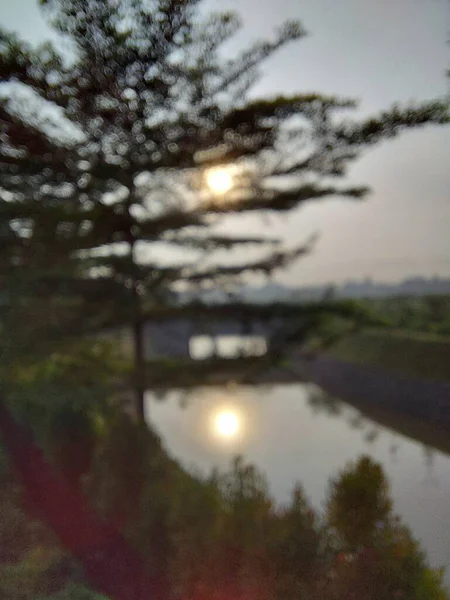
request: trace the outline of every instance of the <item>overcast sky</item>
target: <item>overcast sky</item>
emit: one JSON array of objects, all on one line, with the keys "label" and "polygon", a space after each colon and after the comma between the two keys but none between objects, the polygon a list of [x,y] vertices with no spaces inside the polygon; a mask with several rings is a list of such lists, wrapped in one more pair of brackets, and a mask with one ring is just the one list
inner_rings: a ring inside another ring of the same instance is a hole
[{"label": "overcast sky", "polygon": [[[300,19],[310,34],[307,38],[286,48],[265,64],[264,76],[253,93],[266,94],[315,91],[354,97],[361,101],[361,111],[365,114],[389,107],[392,103],[431,99],[449,92],[449,80],[445,78],[445,71],[450,65],[450,49],[446,42],[450,36],[450,3],[445,0],[264,0],[210,0],[210,5],[224,9],[236,9],[243,18],[245,27],[235,42],[236,48],[251,39],[270,34],[274,27],[287,18]],[[292,245],[316,231],[321,235],[314,253],[281,276],[280,280],[297,285],[371,276],[376,279],[393,280],[414,274],[450,276],[450,128],[429,127],[425,130],[410,132],[365,154],[351,170],[350,179],[353,183],[368,184],[374,191],[363,203],[335,200],[310,205],[285,219],[270,219],[271,233],[282,233]],[[37,0],[0,0],[0,21],[2,26],[19,31],[26,40],[33,42],[45,40],[49,34],[39,12]],[[233,231],[267,227],[267,222],[252,219],[232,225]]]}]

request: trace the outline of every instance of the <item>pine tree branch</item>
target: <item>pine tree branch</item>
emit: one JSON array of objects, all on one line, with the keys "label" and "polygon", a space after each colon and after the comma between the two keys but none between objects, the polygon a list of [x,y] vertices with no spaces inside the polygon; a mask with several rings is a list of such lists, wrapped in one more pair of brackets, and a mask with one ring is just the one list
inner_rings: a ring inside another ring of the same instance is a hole
[{"label": "pine tree branch", "polygon": [[334,134],[336,138],[337,142],[357,147],[376,143],[383,139],[394,137],[407,128],[413,128],[421,126],[425,124],[446,124],[450,122],[450,110],[448,102],[440,101],[433,101],[414,107],[402,108],[398,106],[394,106],[391,110],[384,112],[378,117],[369,119],[360,123],[349,123],[335,128]]},{"label": "pine tree branch", "polygon": [[332,196],[340,196],[357,199],[363,198],[368,192],[368,188],[362,187],[349,188],[327,187],[323,187],[313,184],[307,184],[286,190],[277,190],[273,188],[259,189],[254,190],[253,194],[247,194],[242,198],[230,199],[229,201],[225,198],[223,202],[210,204],[205,208],[208,212],[215,213],[234,213],[271,210],[272,211],[288,211],[306,202]]},{"label": "pine tree branch", "polygon": [[216,281],[220,279],[232,278],[248,272],[260,272],[266,275],[270,275],[276,270],[286,267],[298,258],[307,254],[311,251],[314,241],[314,237],[305,244],[291,250],[273,252],[264,259],[243,263],[236,265],[228,265],[216,266],[212,268],[198,272],[191,273],[187,270],[183,280],[197,283],[201,281],[210,280]]},{"label": "pine tree branch", "polygon": [[277,245],[281,243],[281,239],[270,238],[262,236],[260,237],[234,237],[222,235],[211,235],[207,236],[191,235],[167,235],[162,241],[172,244],[184,247],[190,247],[194,249],[204,250],[231,249],[238,245]]}]

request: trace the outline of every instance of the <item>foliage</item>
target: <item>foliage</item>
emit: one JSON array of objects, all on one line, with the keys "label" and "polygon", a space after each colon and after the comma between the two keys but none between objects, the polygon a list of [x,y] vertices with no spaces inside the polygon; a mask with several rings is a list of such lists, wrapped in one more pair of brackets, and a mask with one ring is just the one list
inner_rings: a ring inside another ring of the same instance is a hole
[{"label": "foliage", "polygon": [[425,597],[439,599],[448,597],[441,583],[442,573],[429,569],[424,554],[408,529],[392,511],[392,505],[388,492],[388,484],[380,466],[367,457],[361,457],[355,464],[349,465],[336,479],[331,482],[327,507],[327,522],[337,533],[337,550],[334,577],[336,588],[331,598],[363,598],[380,600],[398,598],[421,598]]},{"label": "foliage", "polygon": [[327,353],[340,359],[351,362],[376,366],[400,374],[412,377],[419,377],[447,381],[450,377],[450,346],[448,339],[424,334],[399,330],[380,329],[369,329],[351,333],[338,340],[332,345],[326,348]]},{"label": "foliage", "polygon": [[[316,600],[394,600],[398,598],[442,600],[448,598],[442,583],[442,572],[429,568],[424,554],[408,530],[393,512],[387,481],[380,466],[366,456],[349,465],[331,481],[324,514],[311,507],[301,487],[296,487],[288,504],[278,507],[270,497],[265,479],[257,469],[237,458],[226,473],[215,472],[208,478],[190,475],[169,458],[155,435],[118,411],[107,422],[96,448],[95,456],[83,483],[87,496],[103,517],[116,525],[139,551],[151,576],[172,599],[184,598],[224,600],[231,595],[239,600],[258,598],[270,600],[309,598]],[[10,535],[18,545],[15,555],[3,556],[0,565],[0,598],[58,600],[68,597],[83,600],[98,597],[83,586],[83,573],[59,547],[45,527],[20,509],[20,487],[10,479],[17,492],[0,496],[1,509],[0,536],[3,541]],[[26,535],[19,535],[17,528],[8,534],[15,521]]]},{"label": "foliage", "polygon": [[420,297],[402,297],[385,299],[370,300],[366,300],[365,304],[370,306],[379,313],[385,315],[390,327],[406,331],[446,336],[450,336],[450,296],[446,295],[431,295]]},{"label": "foliage", "polygon": [[0,599],[5,600],[27,600],[36,597],[36,594],[50,594],[63,584],[68,577],[73,577],[75,581],[80,575],[80,570],[41,521],[35,507],[27,505],[24,501],[21,486],[15,478],[10,466],[6,464],[0,475]]},{"label": "foliage", "polygon": [[332,481],[328,502],[328,509],[327,518],[330,525],[335,528],[342,539],[343,546],[353,551],[368,544],[371,540],[376,539],[377,530],[385,527],[387,518],[391,509],[391,503],[387,495],[387,483],[380,466],[373,463],[368,457],[361,458],[353,469],[349,469],[340,474],[337,480]]},{"label": "foliage", "polygon": [[0,357],[0,388],[17,419],[30,424],[37,443],[60,470],[69,477],[80,476],[88,469],[95,447],[105,425],[105,420],[114,407],[126,407],[127,400],[126,387],[130,374],[129,365],[113,343],[107,340],[96,339],[90,340],[70,341],[62,344],[50,355],[20,354],[16,357]]}]

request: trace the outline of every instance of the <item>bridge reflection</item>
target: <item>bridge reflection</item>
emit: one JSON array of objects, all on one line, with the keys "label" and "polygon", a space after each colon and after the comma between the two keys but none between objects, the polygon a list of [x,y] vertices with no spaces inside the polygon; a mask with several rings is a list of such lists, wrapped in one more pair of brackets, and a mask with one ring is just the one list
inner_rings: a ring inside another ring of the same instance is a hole
[{"label": "bridge reflection", "polygon": [[264,356],[267,352],[268,346],[266,338],[261,336],[253,336],[249,335],[245,336],[229,335],[215,337],[203,335],[190,337],[189,348],[190,357],[194,360],[204,360],[215,356],[223,358],[235,358],[241,356]]}]

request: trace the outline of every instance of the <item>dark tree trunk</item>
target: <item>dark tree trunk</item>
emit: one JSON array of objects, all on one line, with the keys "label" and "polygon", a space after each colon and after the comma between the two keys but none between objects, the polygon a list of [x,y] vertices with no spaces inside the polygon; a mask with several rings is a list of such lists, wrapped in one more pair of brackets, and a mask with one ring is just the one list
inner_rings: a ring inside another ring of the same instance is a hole
[{"label": "dark tree trunk", "polygon": [[[129,253],[133,267],[131,291],[132,295],[133,317],[132,328],[134,369],[132,389],[133,393],[134,407],[133,411],[135,418],[139,421],[143,421],[145,416],[144,410],[145,392],[146,388],[145,383],[145,357],[144,334],[144,321],[142,315],[142,303],[140,293],[140,288],[141,284],[138,267],[139,263],[137,255],[136,240],[133,229],[131,226],[128,234],[129,238]],[[130,202],[127,207],[128,217],[131,218],[130,212],[132,203],[134,184],[130,181]]]},{"label": "dark tree trunk", "polygon": [[144,324],[142,320],[137,318],[133,326],[133,330],[134,362],[134,379],[133,386],[135,409],[135,413],[138,420],[143,421],[145,416],[144,412],[145,394],[145,361],[144,338]]}]

